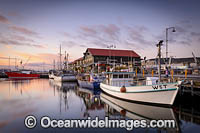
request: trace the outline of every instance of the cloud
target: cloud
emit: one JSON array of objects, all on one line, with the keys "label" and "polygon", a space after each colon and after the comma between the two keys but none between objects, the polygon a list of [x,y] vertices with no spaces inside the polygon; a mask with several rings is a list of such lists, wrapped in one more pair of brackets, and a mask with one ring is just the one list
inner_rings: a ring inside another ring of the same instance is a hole
[{"label": "cloud", "polygon": [[3,38],[5,39],[0,39],[0,44],[5,45],[10,45],[23,46],[29,46],[39,48],[44,48],[44,46],[40,45],[27,43],[21,42],[15,40],[7,39]]},{"label": "cloud", "polygon": [[104,25],[100,25],[99,27],[100,31],[101,31],[111,39],[113,39],[118,40],[118,36],[120,32],[120,28],[117,26],[113,24],[110,24],[106,26]]},{"label": "cloud", "polygon": [[84,36],[86,38],[90,37],[90,39],[106,40],[118,40],[119,37],[118,36],[120,32],[120,28],[114,24],[109,24],[107,25],[99,25],[85,26],[81,26],[80,29],[80,36]]},{"label": "cloud", "polygon": [[152,45],[153,43],[154,42],[145,39],[145,35],[146,31],[147,31],[149,30],[145,27],[144,26],[140,27],[141,26],[131,27],[127,26],[128,33],[129,39],[133,42],[138,43],[140,45]]},{"label": "cloud", "polygon": [[126,48],[133,49],[134,48],[136,50],[141,50],[142,49],[141,45],[139,45],[135,43],[128,40],[124,40],[124,44],[128,47]]},{"label": "cloud", "polygon": [[85,45],[78,45],[81,47],[88,47]]},{"label": "cloud", "polygon": [[78,44],[72,41],[62,41],[61,45],[62,43],[62,46],[70,48],[78,45]]},{"label": "cloud", "polygon": [[43,45],[35,44],[35,41],[31,39],[29,39],[23,36],[15,35],[6,36],[0,35],[0,44],[8,46],[14,46],[12,45],[19,46],[25,46],[32,47],[41,48],[45,48],[45,45]]},{"label": "cloud", "polygon": [[43,53],[33,54],[24,52],[16,51],[12,51],[14,55],[15,54],[16,56],[20,56],[18,57],[25,59],[23,60],[27,60],[30,56],[30,60],[29,63],[34,63],[41,62],[39,63],[43,62],[48,63],[52,63],[54,59],[58,59],[59,55],[58,57],[58,54],[47,53]]},{"label": "cloud", "polygon": [[93,44],[98,47],[105,48],[107,48],[108,44],[104,42],[96,40],[96,41],[91,42],[91,44]]},{"label": "cloud", "polygon": [[62,46],[69,48],[71,48],[75,46],[82,47],[88,47],[86,45],[75,43],[77,42],[71,41],[63,41],[62,44]]},{"label": "cloud", "polygon": [[198,32],[191,32],[191,34],[190,32],[191,36],[198,37],[200,37],[200,33]]},{"label": "cloud", "polygon": [[0,16],[0,22],[5,24],[9,24],[10,23],[8,19],[5,17],[1,15]]},{"label": "cloud", "polygon": [[77,37],[67,32],[60,32],[60,34],[66,38],[70,39],[73,38],[71,39],[76,39]]},{"label": "cloud", "polygon": [[11,35],[11,38],[15,40],[21,41],[34,42],[36,42],[34,40],[27,38],[23,36],[17,35]]},{"label": "cloud", "polygon": [[80,28],[83,34],[92,36],[97,34],[98,31],[97,31],[94,26],[94,28],[87,26],[81,26]]},{"label": "cloud", "polygon": [[38,36],[38,33],[26,28],[18,26],[10,26],[9,28],[14,31],[24,34],[30,36]]}]

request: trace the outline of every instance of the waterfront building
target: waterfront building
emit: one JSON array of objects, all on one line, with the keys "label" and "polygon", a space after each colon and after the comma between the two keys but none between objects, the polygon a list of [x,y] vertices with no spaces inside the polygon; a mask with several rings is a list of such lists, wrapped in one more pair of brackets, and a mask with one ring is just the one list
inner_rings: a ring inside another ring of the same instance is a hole
[{"label": "waterfront building", "polygon": [[112,71],[110,70],[118,71],[122,70],[133,71],[135,67],[136,68],[139,68],[141,65],[141,59],[140,57],[135,51],[131,50],[127,50],[109,49],[103,49],[91,48],[87,48],[85,52],[83,54],[84,56],[70,63],[74,70],[78,72],[88,72],[92,71],[96,73],[99,72]]},{"label": "waterfront building", "polygon": [[[181,73],[182,71],[182,73],[187,69],[189,73],[192,73],[194,71],[199,71],[200,67],[200,57],[195,57],[197,58],[191,57],[187,57],[189,58],[168,58],[166,62],[166,58],[161,58],[161,66],[162,70],[165,70],[166,65],[171,69],[176,70],[174,71],[179,71]],[[148,71],[149,69],[150,73],[152,69],[157,70],[158,63],[158,59],[157,58],[153,58],[153,59],[144,60],[141,62],[141,66],[147,70]],[[167,65],[166,63],[167,61]]]}]

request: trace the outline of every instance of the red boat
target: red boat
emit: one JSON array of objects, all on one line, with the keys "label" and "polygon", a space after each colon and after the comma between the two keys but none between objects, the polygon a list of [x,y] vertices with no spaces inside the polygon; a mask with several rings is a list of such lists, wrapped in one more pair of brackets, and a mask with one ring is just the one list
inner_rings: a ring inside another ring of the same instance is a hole
[{"label": "red boat", "polygon": [[27,79],[34,78],[38,78],[41,76],[38,74],[32,72],[34,71],[28,70],[20,70],[22,71],[10,72],[6,72],[6,74],[7,74],[9,78],[18,79]]}]

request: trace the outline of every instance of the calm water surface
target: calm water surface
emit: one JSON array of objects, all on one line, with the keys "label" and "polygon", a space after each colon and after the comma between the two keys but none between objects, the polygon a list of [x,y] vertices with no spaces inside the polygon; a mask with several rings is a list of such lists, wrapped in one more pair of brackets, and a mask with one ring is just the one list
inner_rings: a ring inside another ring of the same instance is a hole
[{"label": "calm water surface", "polygon": [[[148,120],[157,119],[171,119],[175,120],[176,124],[176,128],[160,129],[156,128],[156,129],[151,128],[145,129],[138,128],[131,131],[134,132],[200,132],[200,110],[199,112],[200,104],[196,99],[188,101],[187,99],[176,99],[175,106],[172,108],[165,108],[161,107],[151,106],[127,102],[111,97],[99,91],[93,91],[86,89],[78,87],[76,83],[65,83],[55,82],[51,80],[45,79],[35,79],[33,80],[20,80],[4,81],[0,81],[0,132],[68,132],[66,131],[77,132],[81,131],[90,132],[100,132],[104,131],[108,132],[112,131],[119,132],[126,132],[126,129],[112,128],[93,129],[89,128],[83,129],[77,129],[73,128],[69,129],[64,128],[60,129],[57,128],[53,129],[54,128],[43,129],[39,124],[41,117],[48,116],[53,119],[87,119],[89,116],[94,119],[97,115],[100,119],[104,119],[106,115],[111,119],[144,119]],[[37,119],[38,123],[34,129],[29,129],[25,127],[24,122],[25,117],[29,115],[34,115]]]}]

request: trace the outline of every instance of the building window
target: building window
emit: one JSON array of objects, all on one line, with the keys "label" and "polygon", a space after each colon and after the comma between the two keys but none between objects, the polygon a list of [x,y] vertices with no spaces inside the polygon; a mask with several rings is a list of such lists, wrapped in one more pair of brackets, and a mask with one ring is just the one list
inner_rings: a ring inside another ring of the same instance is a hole
[{"label": "building window", "polygon": [[123,74],[121,74],[120,73],[119,78],[123,78]]},{"label": "building window", "polygon": [[118,78],[118,76],[119,75],[115,74],[114,73],[113,78]]}]

